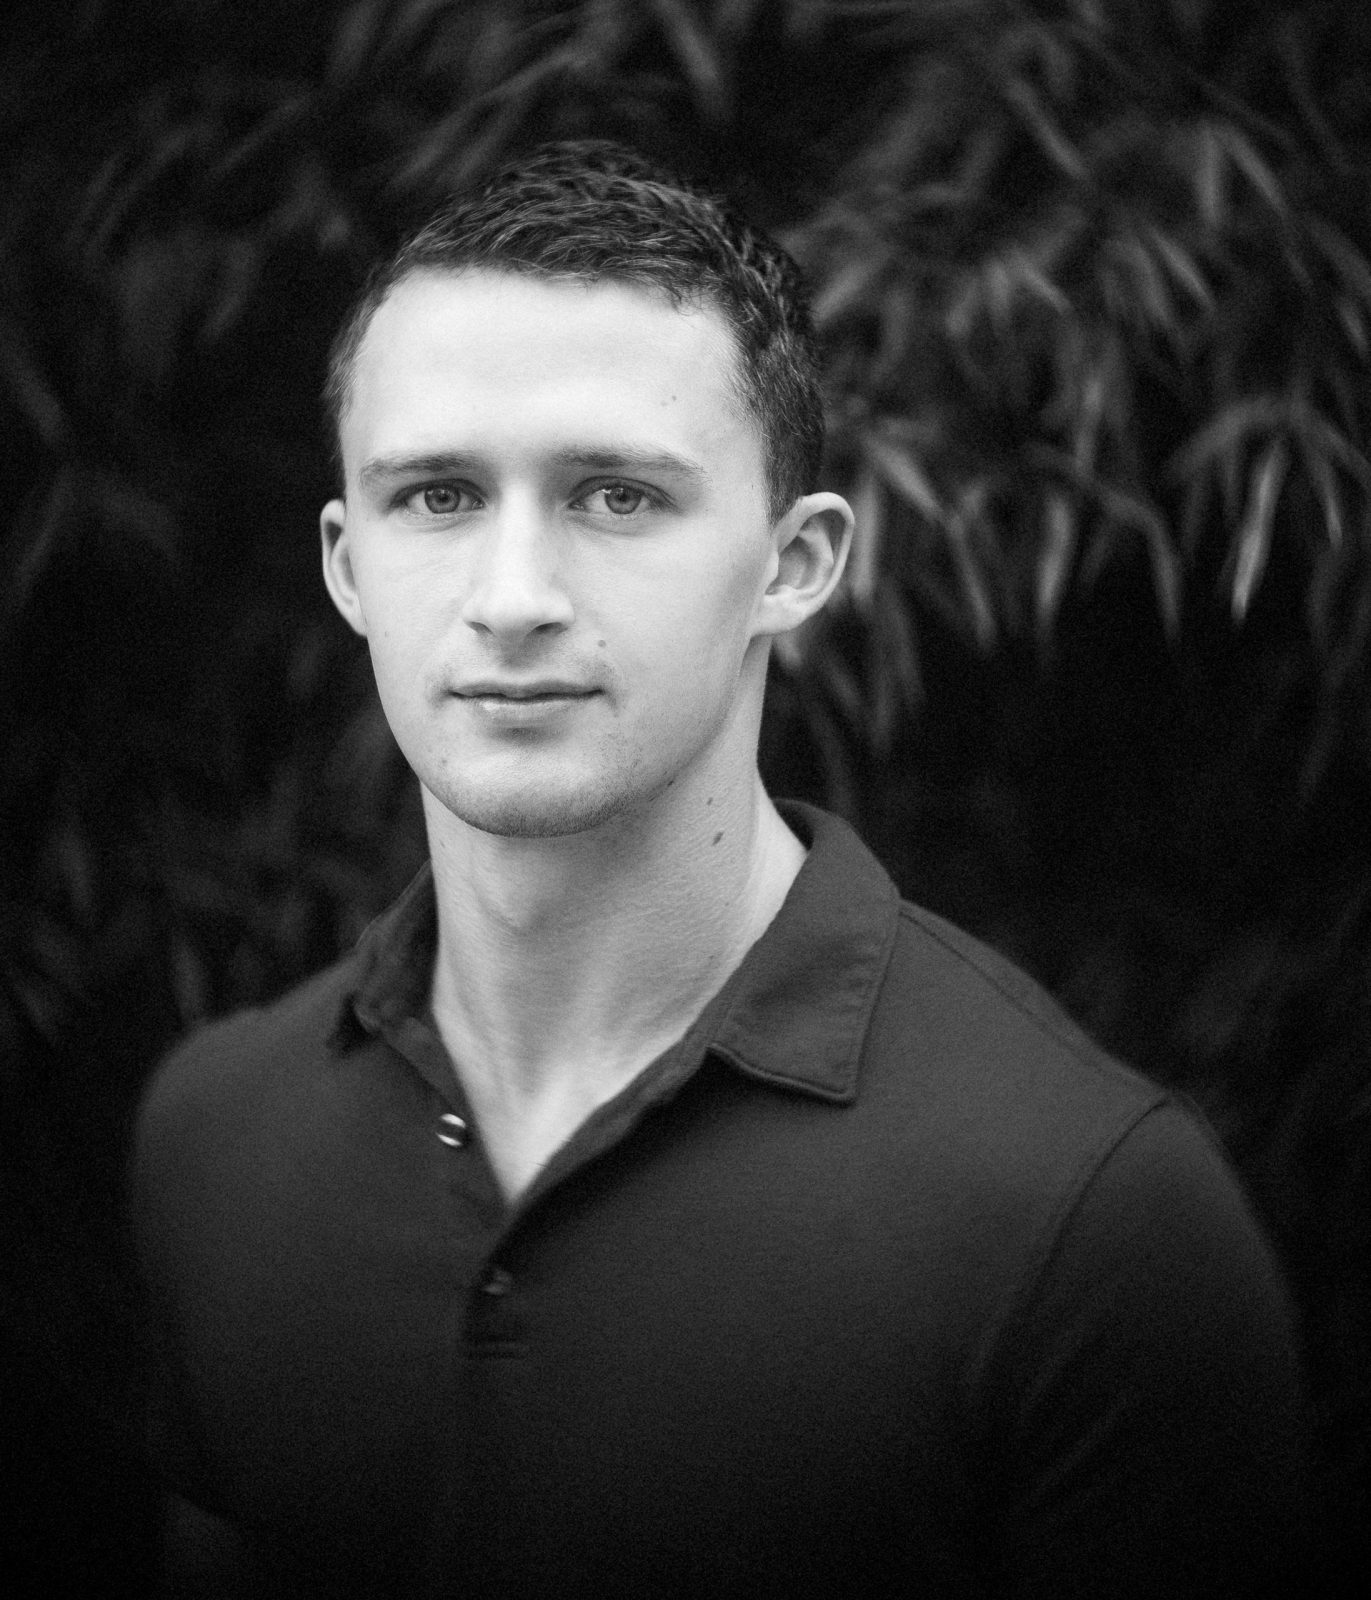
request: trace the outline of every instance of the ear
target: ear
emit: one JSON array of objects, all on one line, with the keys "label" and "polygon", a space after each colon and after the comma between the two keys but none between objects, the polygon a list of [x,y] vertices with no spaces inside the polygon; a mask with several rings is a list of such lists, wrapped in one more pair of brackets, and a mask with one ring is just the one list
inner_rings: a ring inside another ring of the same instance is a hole
[{"label": "ear", "polygon": [[326,587],[337,609],[355,632],[364,637],[367,633],[366,619],[356,584],[347,528],[346,503],[339,497],[326,503],[320,515],[323,576]]},{"label": "ear", "polygon": [[768,584],[757,605],[754,635],[776,635],[791,631],[817,612],[827,601],[841,578],[851,542],[855,518],[847,502],[837,494],[826,492],[802,496],[772,528],[773,545]]}]

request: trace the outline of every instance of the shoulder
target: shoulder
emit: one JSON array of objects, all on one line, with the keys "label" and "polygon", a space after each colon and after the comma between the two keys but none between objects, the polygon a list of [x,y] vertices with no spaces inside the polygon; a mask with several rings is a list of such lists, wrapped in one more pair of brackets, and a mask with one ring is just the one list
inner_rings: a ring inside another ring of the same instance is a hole
[{"label": "shoulder", "polygon": [[[782,814],[811,849],[788,903],[790,942],[777,941],[771,966],[783,966],[784,985],[767,972],[772,988],[814,1029],[826,1021],[833,1038],[861,1057],[857,1098],[885,1088],[908,1096],[925,1112],[942,1102],[1048,1098],[1106,1102],[1135,1116],[1159,1099],[1159,1091],[1103,1052],[1037,982],[998,952],[932,912],[903,900],[880,862],[845,823],[814,808],[786,803]],[[755,1030],[769,1038],[775,1030],[769,1027]]]},{"label": "shoulder", "polygon": [[238,1145],[247,1121],[268,1121],[284,1112],[290,1099],[309,1100],[311,1085],[328,1067],[347,1017],[347,1001],[356,980],[356,954],[351,954],[267,1005],[240,1010],[202,1026],[176,1045],[152,1072],[139,1104],[135,1132],[135,1172],[166,1161],[182,1161],[188,1149],[229,1140]]},{"label": "shoulder", "polygon": [[1119,1085],[1138,1085],[1142,1080],[1109,1057],[1038,982],[1007,957],[935,913],[906,901],[901,901],[884,996],[888,1003],[908,1003],[916,997],[927,1014],[948,1023],[960,1015],[967,1030],[1011,1038],[1018,1045],[1070,1058],[1084,1072],[1102,1075]]},{"label": "shoulder", "polygon": [[867,1038],[868,1065],[876,1076],[890,1075],[914,1093],[925,1109],[955,1105],[983,1110],[988,1124],[1003,1122],[1012,1137],[1020,1140],[1030,1126],[1110,1139],[1168,1100],[1167,1092],[1102,1049],[1039,983],[1004,956],[930,911],[901,901],[895,932]]},{"label": "shoulder", "polygon": [[1066,1256],[1103,1276],[1111,1251],[1170,1260],[1174,1253],[1248,1255],[1248,1268],[1260,1278],[1269,1271],[1259,1231],[1228,1160],[1196,1106],[1106,1053],[1029,975],[972,937],[926,911],[904,904],[866,1038],[859,1095],[861,1142],[897,1171],[916,1174],[920,1192],[956,1238],[975,1239],[987,1267],[986,1296],[1030,1294],[1050,1261]]},{"label": "shoulder", "polygon": [[1233,1166],[1198,1107],[1101,1050],[1038,983],[1001,955],[930,912],[904,903],[870,1034],[870,1090],[886,1117],[917,1133],[923,1179],[946,1184],[948,1215],[959,1217],[994,1262],[998,1354],[1032,1370],[1034,1341],[1075,1340],[1092,1324],[1102,1343],[1129,1342],[1145,1324],[1169,1329],[1175,1350],[1205,1348],[1216,1372],[1225,1368],[1225,1346],[1246,1328],[1268,1371],[1279,1370],[1283,1406],[1295,1392],[1289,1307],[1275,1256]]},{"label": "shoulder", "polygon": [[[789,1033],[810,1056],[820,1035],[840,1060],[823,1082],[839,1084],[853,1102],[843,1141],[869,1170],[917,1170],[923,1191],[961,1208],[1024,1206],[1028,1214],[1065,1202],[1141,1120],[1166,1107],[1165,1124],[1186,1122],[1163,1089],[1114,1059],[1082,1030],[1040,984],[1003,956],[944,918],[901,899],[886,871],[849,827],[812,808],[790,807],[785,815],[812,847],[794,907],[802,938],[781,949],[789,982],[770,984],[805,1025]],[[754,1021],[752,1047],[763,1055],[779,1032]]]}]

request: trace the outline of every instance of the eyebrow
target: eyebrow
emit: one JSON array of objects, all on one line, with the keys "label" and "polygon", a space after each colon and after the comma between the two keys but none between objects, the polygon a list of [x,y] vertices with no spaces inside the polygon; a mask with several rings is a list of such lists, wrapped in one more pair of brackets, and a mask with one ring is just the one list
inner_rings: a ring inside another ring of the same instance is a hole
[{"label": "eyebrow", "polygon": [[705,473],[703,467],[695,461],[668,451],[647,451],[626,447],[572,447],[554,453],[552,460],[558,466],[581,467],[596,471],[631,471],[668,474],[693,481],[703,480]]},{"label": "eyebrow", "polygon": [[[555,452],[550,457],[552,465],[608,472],[618,471],[663,474],[694,483],[704,481],[705,471],[699,463],[669,451],[643,450],[628,446],[587,446],[568,446]],[[441,452],[402,454],[378,457],[364,464],[359,472],[359,483],[372,491],[404,478],[459,476],[478,470],[481,464],[480,457],[459,452]]]},{"label": "eyebrow", "polygon": [[402,478],[424,476],[451,476],[469,472],[475,464],[472,458],[452,452],[401,454],[374,458],[363,465],[359,471],[359,481],[364,488],[372,489],[382,487]]}]

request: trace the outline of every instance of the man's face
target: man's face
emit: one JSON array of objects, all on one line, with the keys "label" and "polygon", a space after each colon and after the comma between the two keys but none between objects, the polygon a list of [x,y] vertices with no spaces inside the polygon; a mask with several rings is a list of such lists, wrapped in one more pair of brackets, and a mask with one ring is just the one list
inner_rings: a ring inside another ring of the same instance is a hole
[{"label": "man's face", "polygon": [[496,272],[421,273],[399,283],[376,312],[355,362],[352,398],[341,428],[347,495],[323,511],[326,580],[343,616],[367,637],[383,707],[400,747],[429,793],[458,818],[496,835],[548,836],[580,832],[647,804],[675,780],[718,758],[751,761],[765,660],[764,594],[777,569],[759,431],[731,389],[735,346],[714,309],[679,309],[654,292],[608,281],[590,285]]}]

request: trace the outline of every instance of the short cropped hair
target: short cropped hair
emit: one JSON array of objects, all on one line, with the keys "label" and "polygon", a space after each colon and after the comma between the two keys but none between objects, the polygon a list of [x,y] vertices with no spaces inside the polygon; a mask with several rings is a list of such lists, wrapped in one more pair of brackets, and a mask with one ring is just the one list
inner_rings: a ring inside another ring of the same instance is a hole
[{"label": "short cropped hair", "polygon": [[592,282],[611,281],[658,289],[677,305],[710,305],[721,313],[733,335],[739,359],[733,379],[740,403],[758,424],[762,439],[770,515],[774,521],[815,485],[823,446],[823,411],[814,331],[799,268],[778,244],[743,221],[725,202],[661,169],[625,146],[591,140],[551,143],[498,170],[470,194],[455,196],[372,273],[333,343],[324,398],[336,442],[349,401],[354,363],[372,318],[393,288],[416,272],[486,269]]}]

